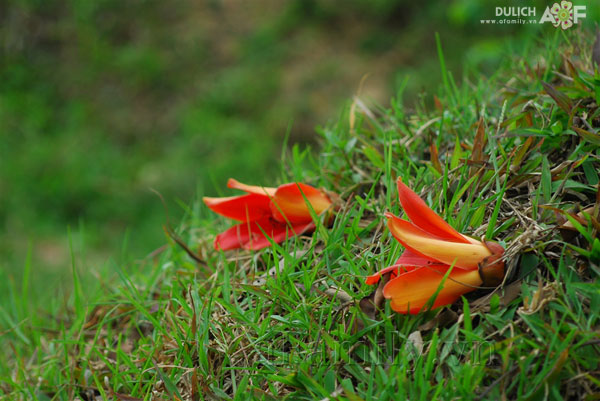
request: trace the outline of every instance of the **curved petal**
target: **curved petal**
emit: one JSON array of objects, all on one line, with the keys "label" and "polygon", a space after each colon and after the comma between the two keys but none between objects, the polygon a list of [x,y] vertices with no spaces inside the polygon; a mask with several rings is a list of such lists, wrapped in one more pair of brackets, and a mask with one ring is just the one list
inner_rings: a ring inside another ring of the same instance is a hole
[{"label": "curved petal", "polygon": [[317,215],[319,215],[330,207],[332,202],[323,192],[309,185],[300,183],[290,183],[279,186],[272,199],[271,205],[271,209],[273,216],[277,221],[294,223],[305,223],[313,221],[307,204],[307,200]]},{"label": "curved petal", "polygon": [[475,244],[471,243],[461,243],[446,241],[432,235],[424,231],[412,223],[387,213],[388,223],[388,227],[396,239],[409,250],[418,255],[449,265],[453,264],[457,267],[470,270],[477,269],[479,263],[492,254],[488,248],[482,243]]},{"label": "curved petal", "polygon": [[396,277],[400,268],[404,272],[410,271],[418,267],[427,266],[433,264],[438,264],[438,263],[430,259],[415,253],[409,250],[405,250],[398,260],[391,266],[385,268],[372,275],[367,277],[365,281],[366,284],[371,285],[376,284],[380,280],[381,276],[391,272],[392,273],[391,277],[392,279]]},{"label": "curved petal", "polygon": [[437,263],[436,261],[419,254],[407,249],[402,254],[398,260],[396,261],[395,265],[410,266],[425,266],[433,263],[433,264]]},{"label": "curved petal", "polygon": [[272,197],[275,195],[276,189],[271,187],[253,186],[244,184],[232,178],[228,180],[227,186],[230,188],[238,189],[249,193],[253,193],[259,195],[266,195]]},{"label": "curved petal", "polygon": [[[439,287],[449,266],[445,265],[434,265],[415,269],[399,275],[384,287],[383,294],[385,298],[391,299],[391,306],[394,311],[405,314],[415,314],[422,310]],[[432,305],[432,309],[455,302],[461,295],[474,290],[482,283],[478,271],[468,271],[454,268],[448,276]]]},{"label": "curved petal", "polygon": [[[280,243],[291,237],[311,232],[316,228],[312,221],[307,223],[294,225],[290,228],[287,224],[284,224],[271,220],[271,225],[266,227],[261,225],[260,228],[276,243]],[[258,233],[252,240],[247,242],[243,247],[245,249],[258,250],[272,245],[268,238],[263,235],[259,228]]]},{"label": "curved petal", "polygon": [[390,266],[383,269],[374,274],[367,277],[365,281],[366,285],[373,285],[377,283],[378,283],[382,276],[388,273],[392,273],[391,277],[393,278],[397,276],[397,271],[399,267],[400,266],[395,264],[395,265]]},{"label": "curved petal", "polygon": [[251,227],[253,223],[242,223],[229,228],[216,236],[213,245],[216,250],[228,250],[242,248],[250,239]]},{"label": "curved petal", "polygon": [[551,8],[550,12],[552,13],[550,14],[557,14],[560,10],[560,5],[558,3],[554,3],[554,4]]},{"label": "curved petal", "polygon": [[312,222],[306,224],[289,227],[285,224],[278,222],[269,217],[267,217],[256,221],[243,223],[234,226],[230,228],[216,237],[214,243],[215,250],[227,250],[240,248],[256,250],[270,246],[271,243],[265,234],[275,242],[279,243],[283,241],[287,238],[307,232],[316,227]]},{"label": "curved petal", "polygon": [[570,10],[572,7],[572,3],[569,1],[564,0],[562,1],[561,2],[561,8],[568,10]]},{"label": "curved petal", "polygon": [[253,221],[272,214],[269,207],[270,199],[267,195],[259,195],[251,193],[245,195],[229,197],[212,198],[207,196],[203,198],[204,203],[213,211],[225,217],[240,221]]},{"label": "curved petal", "polygon": [[397,184],[400,203],[409,218],[416,226],[433,235],[445,240],[463,243],[470,243],[470,239],[464,236],[458,232],[447,223],[436,213],[414,192],[404,184],[399,177]]}]

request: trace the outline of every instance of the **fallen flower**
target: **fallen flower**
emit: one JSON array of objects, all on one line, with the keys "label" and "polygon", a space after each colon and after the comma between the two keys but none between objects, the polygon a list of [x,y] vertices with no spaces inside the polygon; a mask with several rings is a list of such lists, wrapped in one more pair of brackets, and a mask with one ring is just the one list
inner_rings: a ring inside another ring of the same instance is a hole
[{"label": "fallen flower", "polygon": [[394,265],[386,268],[367,278],[366,283],[371,285],[377,283],[384,274],[391,274],[390,280],[383,289],[384,298],[391,299],[391,307],[395,312],[415,314],[424,309],[443,281],[443,285],[431,306],[433,308],[453,303],[462,295],[483,286],[490,287],[499,285],[504,277],[503,247],[496,243],[487,241],[479,241],[459,233],[427,206],[423,200],[399,179],[397,183],[400,202],[411,222],[387,213],[388,227],[393,235],[406,249]]},{"label": "fallen flower", "polygon": [[257,250],[271,245],[271,241],[279,243],[290,237],[313,231],[315,227],[309,207],[313,210],[316,215],[321,215],[331,210],[333,203],[329,195],[309,185],[301,183],[288,183],[275,188],[246,185],[229,178],[227,187],[246,191],[245,195],[218,198],[204,197],[203,201],[213,211],[228,218],[242,222],[220,234],[215,238],[214,245],[215,249],[227,250],[240,248]]}]

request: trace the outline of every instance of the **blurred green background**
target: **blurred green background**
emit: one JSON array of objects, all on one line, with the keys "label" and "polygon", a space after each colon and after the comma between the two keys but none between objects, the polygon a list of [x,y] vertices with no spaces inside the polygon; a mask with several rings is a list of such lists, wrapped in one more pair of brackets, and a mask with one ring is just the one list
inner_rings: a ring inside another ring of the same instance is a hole
[{"label": "blurred green background", "polygon": [[[0,272],[17,280],[31,248],[31,265],[39,287],[53,288],[71,272],[67,227],[85,253],[85,265],[93,269],[111,258],[130,260],[142,258],[166,242],[161,227],[165,217],[159,198],[149,190],[154,188],[165,196],[174,221],[184,213],[179,201],[187,205],[199,194],[222,195],[227,177],[263,184],[276,176],[284,139],[289,130],[289,146],[296,143],[314,146],[317,139],[314,127],[336,120],[367,74],[360,96],[368,102],[385,105],[404,83],[404,100],[410,107],[423,98],[427,103],[441,79],[433,32],[440,32],[448,67],[458,79],[464,74],[489,73],[512,52],[533,44],[541,31],[556,33],[552,26],[481,25],[480,18],[493,17],[495,4],[465,0],[428,2],[396,0],[223,0],[172,0],[81,0],[10,0],[0,5],[1,62],[0,103]],[[588,21],[597,20],[597,12],[588,10]],[[537,1],[537,7],[550,5]]]}]

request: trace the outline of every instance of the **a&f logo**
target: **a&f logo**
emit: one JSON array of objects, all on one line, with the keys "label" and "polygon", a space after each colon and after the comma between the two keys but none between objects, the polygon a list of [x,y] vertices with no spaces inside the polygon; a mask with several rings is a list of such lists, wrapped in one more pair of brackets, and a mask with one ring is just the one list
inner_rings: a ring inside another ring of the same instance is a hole
[{"label": "a&f logo", "polygon": [[539,23],[551,22],[556,27],[560,27],[565,30],[578,23],[579,19],[586,18],[586,6],[573,6],[572,2],[564,0],[559,3],[554,3],[552,7],[547,7]]}]

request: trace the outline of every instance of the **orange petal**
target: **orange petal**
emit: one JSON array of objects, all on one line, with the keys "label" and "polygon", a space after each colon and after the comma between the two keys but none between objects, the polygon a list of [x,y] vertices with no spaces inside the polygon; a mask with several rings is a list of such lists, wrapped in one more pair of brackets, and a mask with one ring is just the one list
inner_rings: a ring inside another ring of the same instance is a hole
[{"label": "orange petal", "polygon": [[388,226],[394,237],[409,250],[423,256],[448,265],[454,265],[457,267],[470,270],[477,269],[479,263],[492,254],[490,251],[483,243],[460,243],[443,240],[430,234],[408,221],[399,218],[387,212]]},{"label": "orange petal", "polygon": [[270,197],[274,196],[277,189],[271,187],[253,186],[244,184],[232,178],[228,180],[227,186],[230,188],[238,189],[246,192],[261,195],[266,195]]},{"label": "orange petal", "polygon": [[395,264],[397,265],[401,265],[404,267],[424,266],[437,263],[436,261],[413,252],[407,249],[402,254]]},{"label": "orange petal", "polygon": [[[422,310],[439,287],[449,266],[445,265],[431,265],[426,267],[422,267],[399,275],[385,286],[383,292],[385,298],[391,299],[391,306],[394,311],[405,314],[415,314]],[[443,286],[432,305],[432,309],[455,302],[460,296],[476,289],[482,282],[477,270],[469,271],[454,268],[444,282]]]},{"label": "orange petal", "polygon": [[373,285],[377,283],[378,283],[382,276],[386,274],[391,272],[392,274],[392,278],[397,276],[397,272],[399,267],[398,265],[393,265],[383,269],[372,275],[367,277],[365,281],[366,285]]},{"label": "orange petal", "polygon": [[331,206],[331,200],[321,191],[309,185],[300,183],[290,183],[279,186],[271,202],[271,209],[273,216],[277,221],[294,223],[305,223],[313,220],[307,204],[307,200],[317,215],[321,214]]},{"label": "orange petal", "polygon": [[412,270],[418,267],[436,264],[432,260],[416,254],[409,250],[405,250],[398,260],[391,266],[385,268],[366,278],[366,284],[371,285],[376,284],[384,274],[392,272],[391,279],[395,278],[398,274],[399,268],[404,272]]},{"label": "orange petal", "polygon": [[279,243],[283,241],[287,238],[307,232],[315,228],[312,222],[302,225],[294,226],[290,228],[285,224],[275,221],[269,217],[258,220],[248,223],[241,223],[230,228],[216,237],[214,243],[215,249],[227,250],[240,248],[258,250],[270,246],[271,243],[265,234],[275,242]]},{"label": "orange petal", "polygon": [[272,214],[269,207],[270,199],[267,195],[259,195],[252,193],[244,195],[231,197],[212,198],[208,197],[203,198],[204,203],[212,210],[219,214],[232,219],[240,221],[253,221]]},{"label": "orange petal", "polygon": [[469,238],[464,236],[458,232],[447,223],[436,213],[430,208],[426,204],[419,196],[404,184],[399,177],[397,184],[399,195],[399,199],[402,206],[407,215],[416,226],[433,235],[446,240],[463,243],[467,243],[471,242]]}]

